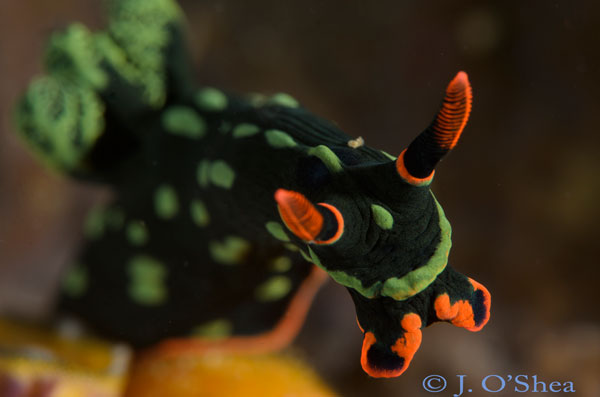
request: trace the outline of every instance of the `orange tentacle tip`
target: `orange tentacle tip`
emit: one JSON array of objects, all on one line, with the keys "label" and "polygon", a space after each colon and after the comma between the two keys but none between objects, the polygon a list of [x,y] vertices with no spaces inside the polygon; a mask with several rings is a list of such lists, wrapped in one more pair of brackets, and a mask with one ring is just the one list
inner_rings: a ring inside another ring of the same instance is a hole
[{"label": "orange tentacle tip", "polygon": [[454,148],[460,137],[470,115],[472,104],[472,89],[467,74],[463,71],[459,71],[449,84],[446,90],[446,94],[441,108],[431,126],[434,132],[435,140],[441,148],[449,150]]},{"label": "orange tentacle tip", "polygon": [[404,162],[404,156],[407,149],[404,149],[398,157],[396,161],[396,168],[398,173],[403,180],[411,185],[418,187],[427,186],[432,182],[435,172],[435,170],[428,176],[424,178],[418,178],[411,175],[407,169]]},{"label": "orange tentacle tip", "polygon": [[275,197],[280,215],[287,228],[298,237],[305,241],[324,245],[331,244],[337,241],[343,233],[344,227],[344,222],[343,217],[340,212],[335,206],[325,203],[317,204],[330,211],[335,217],[337,224],[337,229],[333,236],[325,240],[316,240],[323,230],[325,222],[323,216],[319,211],[305,196],[298,192],[282,189],[278,189],[275,193]]},{"label": "orange tentacle tip", "polygon": [[422,324],[420,317],[414,313],[409,313],[404,316],[401,322],[402,327],[405,331],[402,337],[398,338],[392,347],[388,347],[378,344],[375,336],[373,332],[367,332],[364,337],[361,355],[361,365],[364,371],[372,377],[381,378],[390,378],[399,376],[406,371],[414,355],[420,346],[422,338],[421,328]]},{"label": "orange tentacle tip", "polygon": [[278,204],[279,213],[287,228],[291,231],[298,237],[306,241],[314,241],[323,229],[323,217],[311,202],[305,196],[298,192],[282,189],[278,189],[275,193],[275,199]]},{"label": "orange tentacle tip", "polygon": [[468,330],[474,332],[481,330],[487,323],[490,316],[491,296],[484,286],[469,278],[469,280],[474,289],[474,296],[469,300],[461,300],[451,303],[449,295],[446,293],[439,295],[434,302],[434,307],[438,320],[447,321],[454,325]]},{"label": "orange tentacle tip", "polygon": [[469,277],[469,281],[473,287],[478,299],[478,304],[475,310],[475,314],[479,321],[474,328],[470,329],[470,331],[478,331],[484,327],[488,322],[490,317],[491,303],[491,295],[485,286],[470,278]]}]

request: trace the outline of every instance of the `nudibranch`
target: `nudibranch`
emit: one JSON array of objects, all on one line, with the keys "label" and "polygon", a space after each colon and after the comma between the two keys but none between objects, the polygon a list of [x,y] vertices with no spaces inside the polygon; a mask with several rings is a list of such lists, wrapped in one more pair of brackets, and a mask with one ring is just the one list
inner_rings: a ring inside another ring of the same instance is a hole
[{"label": "nudibranch", "polygon": [[489,320],[490,296],[485,287],[448,266],[452,228],[430,188],[437,162],[455,146],[470,115],[472,95],[466,72],[460,72],[449,82],[441,108],[432,122],[397,158],[368,146],[306,110],[287,94],[238,96],[208,87],[195,88],[183,40],[182,13],[171,0],[114,0],[109,3],[108,29],[94,34],[78,23],[52,36],[46,56],[46,74],[35,79],[18,107],[18,122],[24,138],[47,164],[79,179],[111,185],[114,201],[91,212],[85,226],[86,245],[65,276],[57,310],[77,315],[96,332],[141,347],[158,344],[167,352],[182,352],[209,347],[257,351],[281,348],[293,339],[325,274],[347,288],[355,304],[358,324],[364,334],[361,365],[373,377],[395,377],[405,372],[421,342],[421,329],[440,320],[475,332]]}]

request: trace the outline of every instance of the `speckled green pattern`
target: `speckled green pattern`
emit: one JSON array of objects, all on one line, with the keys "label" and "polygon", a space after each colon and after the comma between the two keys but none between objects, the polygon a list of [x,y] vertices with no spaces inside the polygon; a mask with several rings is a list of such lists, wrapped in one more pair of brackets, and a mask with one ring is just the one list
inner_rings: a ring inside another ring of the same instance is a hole
[{"label": "speckled green pattern", "polygon": [[196,178],[198,183],[201,187],[206,188],[211,184],[217,187],[225,189],[231,189],[235,181],[236,176],[235,172],[228,163],[223,160],[210,161],[204,158],[198,165],[196,173]]},{"label": "speckled green pattern", "polygon": [[308,154],[318,157],[326,166],[331,172],[339,172],[343,170],[341,162],[335,153],[331,149],[324,145],[319,145],[319,146],[309,149]]},{"label": "speckled green pattern", "polygon": [[265,302],[278,300],[286,296],[290,291],[292,287],[292,282],[288,277],[279,275],[278,276],[274,276],[262,284],[257,287],[255,294],[257,300]]},{"label": "speckled green pattern", "polygon": [[163,304],[168,298],[168,292],[166,288],[164,280],[167,274],[166,269],[162,263],[152,257],[144,255],[133,257],[128,265],[127,269],[130,279],[129,290],[129,294],[132,300],[140,305],[149,306],[153,306]]},{"label": "speckled green pattern", "polygon": [[158,217],[166,220],[171,219],[178,213],[179,207],[179,203],[178,199],[177,194],[172,186],[165,184],[158,186],[155,192],[154,199],[154,205],[156,213]]},{"label": "speckled green pattern", "polygon": [[75,169],[85,169],[84,159],[104,130],[104,121],[103,117],[104,107],[95,93],[89,88],[62,83],[52,76],[44,76],[36,79],[32,82],[25,96],[17,109],[17,121],[19,129],[25,139],[39,156],[51,166],[68,171]]},{"label": "speckled green pattern", "polygon": [[[123,49],[126,59],[131,65],[129,69],[129,77],[132,83],[141,85],[144,89],[143,93],[145,102],[153,106],[163,105],[166,95],[165,66],[165,55],[164,50],[170,41],[169,24],[180,23],[181,13],[175,2],[168,0],[110,0],[108,4],[109,18],[108,30],[119,47]],[[123,70],[123,58],[118,64],[117,70]]]},{"label": "speckled green pattern", "polygon": [[204,119],[195,111],[191,108],[183,106],[172,106],[167,108],[162,115],[162,123],[165,129],[172,134],[194,139],[202,138],[205,134],[207,128]]},{"label": "speckled green pattern", "polygon": [[217,262],[224,265],[235,265],[243,263],[251,248],[251,244],[246,240],[238,236],[227,236],[221,241],[213,240],[208,242],[208,246],[211,257]]},{"label": "speckled green pattern", "polygon": [[299,104],[297,100],[288,94],[284,93],[277,93],[270,97],[266,102],[270,105],[276,105],[288,107],[293,108],[295,108],[299,106]]},{"label": "speckled green pattern", "polygon": [[247,123],[241,123],[234,128],[233,133],[232,133],[234,138],[243,138],[255,135],[256,134],[260,131],[259,127],[253,124]]},{"label": "speckled green pattern", "polygon": [[265,131],[265,136],[267,141],[269,145],[275,148],[288,148],[296,146],[297,144],[291,136],[284,132],[276,129],[273,129]]},{"label": "speckled green pattern", "polygon": [[96,89],[101,89],[105,87],[108,81],[108,74],[100,67],[101,57],[95,46],[94,38],[91,32],[82,24],[76,23],[71,25],[63,32],[53,34],[48,45],[45,58],[45,65],[47,72],[64,83],[76,83],[80,85],[88,85]]},{"label": "speckled green pattern", "polygon": [[209,225],[210,221],[210,215],[203,201],[198,199],[196,199],[191,202],[190,207],[190,214],[195,224],[200,227],[205,227]]},{"label": "speckled green pattern", "polygon": [[371,209],[372,215],[375,222],[379,227],[385,230],[389,230],[393,228],[394,221],[393,217],[390,212],[381,206],[376,204],[372,204]]},{"label": "speckled green pattern", "polygon": [[225,161],[221,160],[217,160],[211,163],[208,175],[211,182],[214,185],[225,189],[229,189],[232,187],[235,180],[235,172]]},{"label": "speckled green pattern", "polygon": [[197,93],[195,97],[195,102],[202,110],[211,112],[222,111],[227,107],[228,101],[226,95],[220,91],[214,88],[206,87],[208,88],[204,88]]},{"label": "speckled green pattern", "polygon": [[272,260],[271,265],[272,269],[277,272],[285,272],[289,271],[292,267],[292,260],[288,257],[284,256],[280,256]]},{"label": "speckled green pattern", "polygon": [[[247,341],[266,340],[259,335],[277,327],[289,306],[304,311],[312,293],[324,270],[351,294],[360,326],[375,336],[377,349],[366,352],[363,368],[372,376],[394,376],[405,370],[417,346],[395,346],[435,320],[454,322],[444,311],[459,311],[471,331],[480,329],[489,314],[490,297],[483,287],[447,266],[451,229],[443,211],[426,185],[414,186],[401,179],[393,155],[367,146],[356,130],[352,135],[305,109],[290,94],[254,95],[247,97],[196,84],[185,44],[183,18],[175,0],[109,0],[107,28],[93,33],[81,24],[73,24],[50,38],[43,73],[32,81],[15,114],[23,137],[48,164],[86,182],[101,184],[112,193],[104,208],[93,210],[84,226],[85,247],[63,280],[58,310],[82,319],[91,329],[112,340],[120,340],[142,349],[172,338],[193,337],[209,339],[248,336]],[[431,136],[434,124],[406,148],[407,167],[416,170],[440,158],[442,140]],[[446,91],[465,91],[460,95],[447,95],[444,101],[469,101],[467,76],[460,72]],[[299,236],[303,227],[318,236],[309,244]],[[435,301],[447,293],[451,303],[463,301],[458,309]],[[344,235],[329,245],[332,233]],[[317,204],[328,204],[334,216]]]}]

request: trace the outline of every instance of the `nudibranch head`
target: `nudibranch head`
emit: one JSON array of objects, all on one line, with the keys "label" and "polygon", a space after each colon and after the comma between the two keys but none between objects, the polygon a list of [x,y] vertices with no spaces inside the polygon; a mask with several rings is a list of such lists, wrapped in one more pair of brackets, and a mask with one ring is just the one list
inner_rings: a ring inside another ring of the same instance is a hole
[{"label": "nudibranch head", "polygon": [[[431,125],[412,142],[395,161],[346,167],[346,172],[315,192],[308,192],[319,201],[314,202],[301,192],[279,189],[275,192],[275,199],[281,220],[297,238],[306,244],[306,254],[319,266],[325,269],[336,281],[368,298],[387,297],[401,301],[412,297],[430,285],[446,266],[451,243],[451,228],[442,208],[429,189],[435,165],[456,143],[465,125],[471,106],[471,89],[465,73],[461,71],[449,84],[442,107]],[[319,159],[327,158],[324,153]],[[328,169],[336,169],[330,165]]]},{"label": "nudibranch head", "polygon": [[358,322],[364,334],[361,362],[365,371],[373,377],[394,377],[405,371],[421,342],[421,329],[435,321],[446,321],[473,331],[481,329],[489,317],[490,297],[484,287],[455,272],[447,266],[451,242],[451,228],[442,208],[429,189],[437,164],[456,144],[465,126],[471,110],[472,92],[466,73],[460,71],[449,84],[440,110],[432,122],[395,160],[354,166],[330,161],[326,149],[322,149],[319,157],[338,176],[317,191],[301,192],[279,188],[274,195],[280,217],[289,230],[298,240],[305,257],[328,272],[333,279],[348,288],[356,306]]}]

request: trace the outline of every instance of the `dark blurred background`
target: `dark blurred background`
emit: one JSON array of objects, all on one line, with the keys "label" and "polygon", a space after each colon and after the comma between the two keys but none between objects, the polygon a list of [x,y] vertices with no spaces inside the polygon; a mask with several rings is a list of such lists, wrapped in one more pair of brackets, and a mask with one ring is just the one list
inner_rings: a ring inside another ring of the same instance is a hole
[{"label": "dark blurred background", "polygon": [[[286,1],[180,0],[189,20],[189,44],[195,60],[199,83],[239,92],[289,92],[316,113],[334,121],[352,136],[363,136],[367,144],[397,154],[430,122],[438,107],[446,84],[458,70],[468,71],[474,91],[473,113],[459,145],[439,167],[433,189],[452,223],[454,244],[450,259],[456,268],[487,286],[492,294],[492,317],[486,328],[475,335],[442,323],[424,330],[422,346],[405,374],[394,380],[371,380],[360,368],[361,335],[356,326],[352,303],[344,288],[331,283],[319,294],[295,348],[337,392],[350,396],[427,396],[420,383],[429,374],[445,375],[452,393],[459,393],[456,375],[465,374],[475,396],[482,395],[478,382],[487,375],[528,375],[533,389],[532,375],[543,381],[573,381],[578,395],[600,397],[600,337],[598,229],[600,218],[600,137],[597,120],[600,107],[600,2],[559,0],[418,2],[414,1]],[[105,192],[101,187],[80,185],[47,170],[35,161],[15,135],[11,107],[32,76],[41,71],[42,47],[50,32],[78,19],[96,30],[104,25],[100,0],[0,0],[0,310],[37,319],[49,307],[61,270],[77,248],[84,214]],[[513,395],[514,382],[507,382],[506,392],[495,395]]]}]

